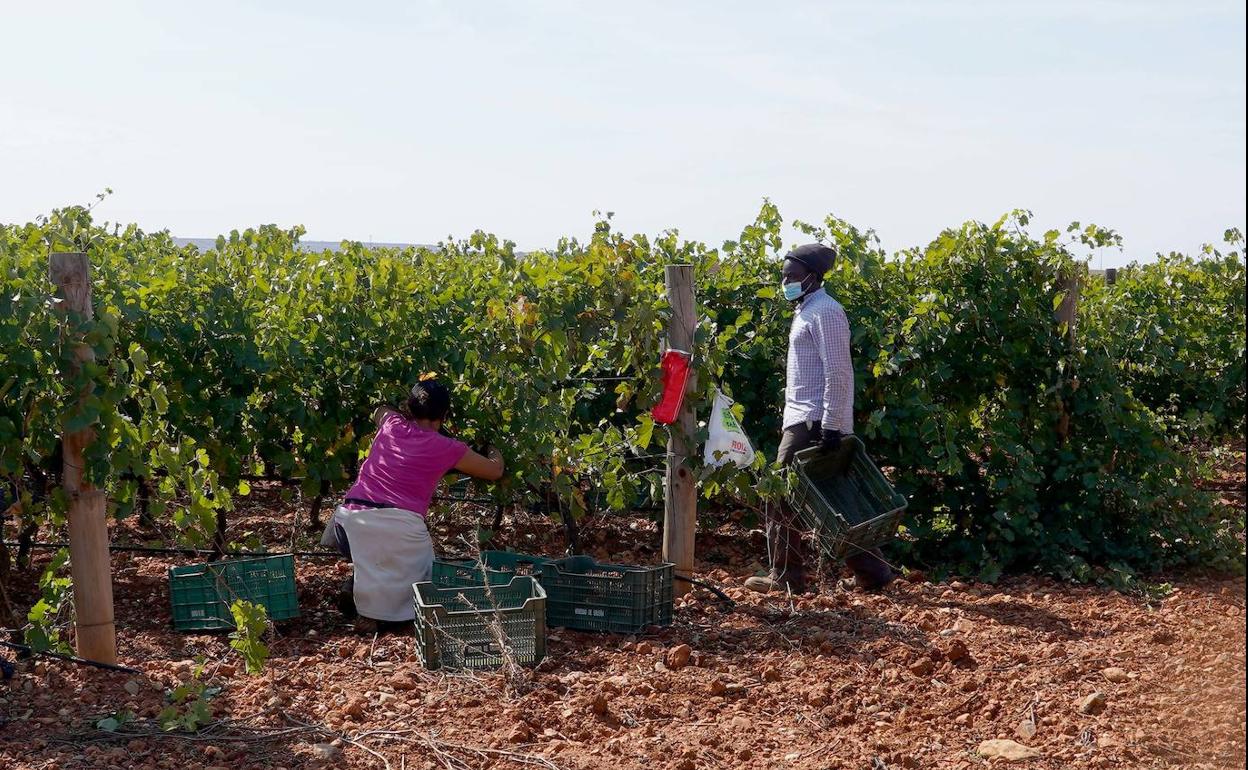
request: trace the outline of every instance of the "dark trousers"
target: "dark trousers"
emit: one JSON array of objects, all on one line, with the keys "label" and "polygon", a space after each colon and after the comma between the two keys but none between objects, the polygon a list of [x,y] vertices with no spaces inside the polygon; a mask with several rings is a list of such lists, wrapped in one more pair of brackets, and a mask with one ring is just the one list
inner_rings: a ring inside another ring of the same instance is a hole
[{"label": "dark trousers", "polygon": [[[772,565],[771,576],[781,582],[787,582],[793,592],[803,592],[805,588],[805,549],[800,528],[786,500],[777,505],[768,507],[767,538]],[[881,551],[877,548],[850,554],[845,560],[861,586],[867,588],[882,586],[892,579],[892,570],[883,559]],[[778,452],[778,462],[785,467],[791,464],[797,452],[818,445],[821,438],[821,422],[815,421],[810,423],[801,423],[784,430]]]}]

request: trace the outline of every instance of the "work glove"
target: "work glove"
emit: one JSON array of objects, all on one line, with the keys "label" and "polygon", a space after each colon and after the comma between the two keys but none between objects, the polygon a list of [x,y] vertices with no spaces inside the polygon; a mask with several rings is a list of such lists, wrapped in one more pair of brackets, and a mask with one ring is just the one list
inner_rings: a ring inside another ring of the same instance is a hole
[{"label": "work glove", "polygon": [[845,435],[840,431],[832,429],[821,429],[820,449],[825,452],[832,452],[838,449]]}]

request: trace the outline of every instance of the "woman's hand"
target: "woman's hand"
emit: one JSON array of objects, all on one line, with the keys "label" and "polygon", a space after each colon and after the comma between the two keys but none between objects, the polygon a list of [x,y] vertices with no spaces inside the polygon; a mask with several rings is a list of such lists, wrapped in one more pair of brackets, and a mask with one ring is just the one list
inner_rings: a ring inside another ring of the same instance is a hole
[{"label": "woman's hand", "polygon": [[374,414],[374,422],[377,427],[380,427],[384,420],[391,415],[401,415],[401,413],[391,407],[386,405],[383,405],[378,408]]}]

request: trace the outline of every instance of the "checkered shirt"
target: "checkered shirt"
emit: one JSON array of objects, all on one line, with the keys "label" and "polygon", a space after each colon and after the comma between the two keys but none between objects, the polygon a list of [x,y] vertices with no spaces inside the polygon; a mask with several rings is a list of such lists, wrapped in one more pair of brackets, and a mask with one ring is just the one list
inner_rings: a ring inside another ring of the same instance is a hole
[{"label": "checkered shirt", "polygon": [[850,352],[850,330],[844,308],[821,287],[801,300],[792,322],[786,370],[785,407],[782,427],[787,428],[809,421],[821,420],[823,429],[836,429],[847,435],[853,432],[853,371]]}]

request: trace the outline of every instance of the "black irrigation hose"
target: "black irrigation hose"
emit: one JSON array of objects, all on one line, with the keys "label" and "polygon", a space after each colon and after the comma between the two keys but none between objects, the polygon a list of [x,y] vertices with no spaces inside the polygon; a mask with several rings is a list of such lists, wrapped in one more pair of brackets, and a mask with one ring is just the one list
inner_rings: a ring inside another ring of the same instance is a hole
[{"label": "black irrigation hose", "polygon": [[736,603],[720,589],[706,582],[691,578],[687,576],[677,573],[673,573],[674,577],[687,582],[695,586],[703,588],[709,591],[732,608]]},{"label": "black irrigation hose", "polygon": [[[221,555],[216,551],[205,549],[148,547],[143,546],[109,545],[109,551],[189,555]],[[225,553],[224,556],[269,556],[285,554],[302,557],[345,558],[337,551],[302,551],[284,552],[238,551]],[[735,606],[735,602],[716,586],[678,573],[673,573],[674,577],[709,591],[727,604]],[[68,547],[68,542],[34,542],[28,547],[42,549],[56,549]],[[20,544],[14,541],[2,541],[5,546],[15,546]]]},{"label": "black irrigation hose", "polygon": [[[191,556],[207,555],[242,556],[269,556],[283,554],[305,557],[325,557],[342,558],[341,554],[335,551],[233,551],[222,554],[217,551],[209,549],[181,548],[171,548],[119,545],[109,545],[110,551],[148,553],[173,554]],[[68,547],[68,542],[34,542],[27,547],[42,549],[51,549]],[[3,541],[3,545],[10,546],[21,545],[15,541]]]},{"label": "black irrigation hose", "polygon": [[552,388],[563,389],[573,387],[575,383],[592,382],[608,382],[633,381],[641,378],[640,374],[639,376],[612,376],[590,377],[574,377],[561,380],[552,383]]},{"label": "black irrigation hose", "polygon": [[0,646],[16,650],[27,655],[38,655],[77,664],[108,670],[139,675],[143,672],[133,668],[111,664],[102,663],[81,658],[76,656],[46,651],[35,650],[30,646],[0,641]]},{"label": "black irrigation hose", "polygon": [[[238,479],[250,482],[271,482],[286,486],[293,486],[304,480],[304,477],[294,477],[284,478],[279,476],[250,474],[241,474]],[[481,504],[498,505],[497,501],[492,498],[480,497],[468,497],[449,495],[434,495],[431,500],[441,502],[460,502]]]}]

